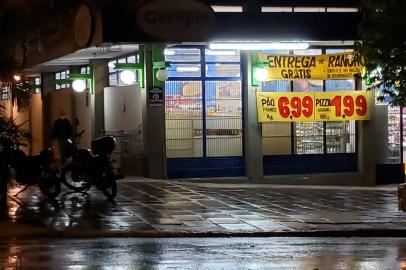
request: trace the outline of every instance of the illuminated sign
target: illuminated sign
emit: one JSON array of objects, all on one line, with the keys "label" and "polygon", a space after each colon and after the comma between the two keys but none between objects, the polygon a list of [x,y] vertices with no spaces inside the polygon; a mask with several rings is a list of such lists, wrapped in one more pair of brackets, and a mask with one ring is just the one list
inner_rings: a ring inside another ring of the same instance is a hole
[{"label": "illuminated sign", "polygon": [[334,121],[357,120],[369,120],[369,104],[368,104],[370,93],[362,91],[350,91],[346,92],[288,92],[284,93],[280,92],[257,92],[257,102],[258,122],[286,121],[295,122],[308,121]]},{"label": "illuminated sign", "polygon": [[364,60],[359,54],[350,52],[348,53],[330,54],[318,55],[269,55],[258,53],[258,59],[259,61],[268,63],[267,69],[268,73],[267,80],[298,80],[311,79],[315,80],[342,79],[349,79],[354,77],[354,75],[363,75],[365,71]]}]

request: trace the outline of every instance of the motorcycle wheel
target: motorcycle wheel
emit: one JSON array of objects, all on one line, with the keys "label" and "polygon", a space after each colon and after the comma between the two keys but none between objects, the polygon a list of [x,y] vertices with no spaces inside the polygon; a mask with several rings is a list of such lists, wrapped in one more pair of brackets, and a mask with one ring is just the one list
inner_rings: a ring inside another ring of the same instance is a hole
[{"label": "motorcycle wheel", "polygon": [[49,198],[53,199],[59,195],[61,191],[61,183],[56,171],[48,170],[50,171],[45,171],[41,173],[41,176],[39,180],[38,186],[43,194]]},{"label": "motorcycle wheel", "polygon": [[81,192],[86,190],[90,188],[90,186],[85,180],[82,172],[78,167],[73,164],[68,164],[62,171],[62,180],[65,186],[72,190],[76,192]]},{"label": "motorcycle wheel", "polygon": [[106,183],[100,188],[103,193],[107,199],[112,200],[116,197],[117,193],[117,184],[115,180],[112,180],[108,183]]}]

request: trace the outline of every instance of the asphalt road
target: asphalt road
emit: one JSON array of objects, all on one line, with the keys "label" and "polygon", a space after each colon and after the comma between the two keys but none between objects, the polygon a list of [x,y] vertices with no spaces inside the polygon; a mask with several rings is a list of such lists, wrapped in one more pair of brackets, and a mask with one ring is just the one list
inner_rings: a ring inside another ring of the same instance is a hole
[{"label": "asphalt road", "polygon": [[379,270],[398,269],[406,269],[406,238],[163,238],[159,239],[135,238],[81,239],[54,240],[46,239],[16,241],[16,240],[0,241],[0,269],[194,269],[308,269],[313,270],[332,269],[375,269]]}]

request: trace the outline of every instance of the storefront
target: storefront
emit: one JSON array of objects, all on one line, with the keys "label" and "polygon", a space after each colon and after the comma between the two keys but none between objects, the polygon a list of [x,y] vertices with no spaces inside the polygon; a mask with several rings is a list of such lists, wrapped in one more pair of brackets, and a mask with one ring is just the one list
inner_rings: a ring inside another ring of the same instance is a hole
[{"label": "storefront", "polygon": [[[147,1],[140,7],[127,2],[128,8],[112,3],[100,8],[100,22],[103,27],[101,48],[114,48],[114,44],[131,45],[137,48],[133,52],[93,62],[94,95],[90,96],[92,135],[106,126],[105,118],[109,111],[102,99],[106,87],[120,86],[124,81],[118,76],[125,68],[136,72],[133,78],[142,99],[141,123],[137,126],[143,138],[143,149],[149,178],[245,177],[249,179],[266,179],[271,183],[306,184],[374,185],[403,162],[401,143],[403,114],[389,107],[375,105],[373,92],[365,93],[360,70],[352,70],[353,66],[334,67],[330,70],[310,66],[318,65],[324,66],[330,54],[342,54],[341,61],[353,61],[352,54],[359,14],[356,3],[347,3],[348,8],[338,0],[333,7],[300,8],[293,2],[283,9],[257,1],[232,1],[242,9],[214,9],[215,1],[176,1],[183,8],[176,8],[166,0]],[[275,105],[258,105],[258,96],[274,97]],[[254,48],[249,46],[255,43],[280,43],[278,48]],[[260,80],[255,74],[258,69],[266,67],[266,79]],[[309,44],[307,48],[288,48],[289,43]],[[124,97],[118,101],[120,110],[128,112]],[[245,49],[232,48],[231,43],[244,43]],[[224,42],[227,47],[213,48],[209,44]],[[340,72],[347,75],[327,76],[326,72]],[[269,111],[268,119],[264,122],[259,115]],[[320,5],[320,2],[305,1],[307,6]],[[156,76],[165,68],[168,76]],[[283,64],[290,70],[280,71]],[[273,72],[281,72],[276,78]]]},{"label": "storefront", "polygon": [[237,50],[218,51],[210,50],[204,47],[180,47],[176,46],[165,49],[165,59],[170,65],[168,72],[169,79],[165,83],[166,154],[169,178],[190,177],[240,176],[244,175],[243,144],[243,105],[240,54]]},{"label": "storefront", "polygon": [[[245,52],[236,50],[211,50],[204,46],[198,47],[172,46],[165,49],[165,59],[169,64],[169,78],[165,84],[166,153],[168,178],[231,176],[244,176],[246,162],[244,152],[247,134],[244,120],[245,112],[253,113],[257,119],[257,107],[244,110],[247,98],[244,94],[244,86],[253,91],[267,93],[290,93],[339,92],[343,94],[356,91],[356,80],[353,73],[342,79],[323,80],[319,79],[296,79],[290,80],[270,79],[253,83],[255,75],[247,76],[243,71],[252,70],[255,63],[247,63],[242,60],[242,53],[254,58],[258,53],[284,56],[289,55],[300,57],[308,55],[313,56],[352,52],[352,49],[341,49],[320,46],[316,49],[298,50],[274,50]],[[357,124],[355,120],[343,121],[268,121],[260,124],[260,142],[251,142],[250,147],[261,146],[253,151],[261,153],[259,162],[263,163],[261,175],[303,175],[325,173],[345,173],[358,171]],[[249,82],[243,83],[243,77]]]}]

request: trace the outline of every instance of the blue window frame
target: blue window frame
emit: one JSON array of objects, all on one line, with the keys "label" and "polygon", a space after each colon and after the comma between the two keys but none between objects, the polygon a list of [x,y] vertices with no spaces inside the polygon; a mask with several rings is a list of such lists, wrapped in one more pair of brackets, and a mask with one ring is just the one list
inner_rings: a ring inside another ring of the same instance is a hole
[{"label": "blue window frame", "polygon": [[[165,59],[169,64],[169,77],[165,84],[166,112],[166,153],[168,160],[168,171],[169,177],[208,176],[243,175],[244,171],[242,158],[243,154],[243,105],[241,81],[241,74],[240,55],[238,51],[212,51],[202,47],[173,47],[165,49]],[[192,162],[188,169],[183,165],[188,162]]]}]

